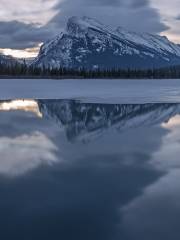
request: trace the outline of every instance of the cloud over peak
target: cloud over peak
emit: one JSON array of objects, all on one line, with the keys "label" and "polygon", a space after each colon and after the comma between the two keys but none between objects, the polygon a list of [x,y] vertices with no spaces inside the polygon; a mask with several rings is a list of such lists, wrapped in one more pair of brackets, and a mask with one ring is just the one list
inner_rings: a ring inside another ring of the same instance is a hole
[{"label": "cloud over peak", "polygon": [[107,25],[115,27],[121,26],[134,31],[156,33],[160,33],[168,29],[168,26],[163,23],[157,10],[151,6],[151,0],[37,0],[36,2],[28,0],[17,0],[17,5],[12,5],[10,0],[3,0],[4,8],[0,10],[0,48],[23,49],[36,47],[41,42],[48,40],[61,31],[69,17],[76,15],[77,16],[83,16],[85,15],[96,19]]}]

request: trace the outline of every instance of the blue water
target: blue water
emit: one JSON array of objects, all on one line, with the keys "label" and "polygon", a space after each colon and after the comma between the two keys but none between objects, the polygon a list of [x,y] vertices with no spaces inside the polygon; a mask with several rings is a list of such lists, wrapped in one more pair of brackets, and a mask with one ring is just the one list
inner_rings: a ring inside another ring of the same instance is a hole
[{"label": "blue water", "polygon": [[180,190],[179,186],[180,178],[180,104],[119,104],[92,104],[69,100],[20,100],[16,101],[0,101],[0,239],[14,239],[39,240],[43,239],[84,240],[120,240],[176,240],[180,239],[179,223],[180,213]]}]

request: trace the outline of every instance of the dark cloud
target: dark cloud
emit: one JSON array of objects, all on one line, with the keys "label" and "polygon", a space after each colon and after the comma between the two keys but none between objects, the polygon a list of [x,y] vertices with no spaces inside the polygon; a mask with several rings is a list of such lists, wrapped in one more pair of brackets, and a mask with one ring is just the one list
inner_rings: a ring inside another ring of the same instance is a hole
[{"label": "dark cloud", "polygon": [[46,40],[50,37],[51,31],[51,29],[48,29],[44,27],[38,27],[37,25],[33,24],[28,24],[16,21],[11,21],[9,22],[0,22],[0,48],[7,48],[18,49],[31,48],[37,46],[37,44]]},{"label": "dark cloud", "polygon": [[55,23],[59,26],[63,26],[67,20],[69,16],[77,15],[78,16],[82,16],[86,15],[97,19],[108,25],[115,26],[113,27],[121,26],[134,31],[157,33],[159,33],[169,28],[162,22],[159,14],[157,10],[151,7],[150,6],[149,0],[112,0],[114,1],[106,0],[76,0],[76,5],[73,0],[67,0],[60,3],[55,7],[60,9],[58,14],[50,21]]},{"label": "dark cloud", "polygon": [[175,17],[175,21],[176,20],[180,21],[180,15],[179,15]]},{"label": "dark cloud", "polygon": [[58,34],[65,25],[68,18],[75,15],[78,16],[82,16],[86,15],[97,19],[106,24],[114,27],[121,26],[134,31],[138,31],[155,33],[159,33],[169,28],[165,24],[161,22],[160,16],[156,9],[150,7],[149,0],[75,0],[65,0],[58,3],[55,8],[58,13],[54,18],[49,21],[45,26],[41,27],[35,24],[28,24],[16,21],[4,22],[0,22],[0,48],[4,48],[21,49],[35,47],[38,43],[43,42],[51,38],[55,35]]},{"label": "dark cloud", "polygon": [[131,7],[138,8],[140,8],[145,7],[149,5],[149,0],[138,0],[131,2]]},{"label": "dark cloud", "polygon": [[[76,3],[81,2],[83,3],[83,5],[91,6],[95,6],[98,5],[102,7],[109,6],[129,7],[130,7],[130,8],[135,6],[137,7],[141,7],[139,8],[149,5],[149,0],[86,0],[82,2],[83,1],[80,1],[76,0]],[[64,3],[66,4],[70,1],[68,0],[66,2],[64,1],[65,2],[61,2],[57,5],[61,7]]]}]

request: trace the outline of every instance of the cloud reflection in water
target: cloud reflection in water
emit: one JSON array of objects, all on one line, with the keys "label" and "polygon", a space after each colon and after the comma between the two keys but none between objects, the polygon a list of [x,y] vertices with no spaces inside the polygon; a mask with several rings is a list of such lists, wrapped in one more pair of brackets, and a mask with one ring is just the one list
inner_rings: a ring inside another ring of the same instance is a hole
[{"label": "cloud reflection in water", "polygon": [[49,121],[41,119],[42,115],[39,111],[39,109],[37,101],[31,100],[14,100],[10,101],[0,101],[0,124],[1,128],[0,135],[0,174],[5,176],[12,177],[16,177],[24,174],[42,165],[50,165],[58,161],[56,153],[58,149],[52,140],[49,136],[48,131],[49,129],[53,133],[53,124],[48,128]]},{"label": "cloud reflection in water", "polygon": [[11,176],[17,176],[25,173],[37,167],[42,164],[42,165],[46,164],[50,165],[53,163],[57,162],[57,158],[54,152],[58,149],[56,147],[50,139],[42,133],[38,132],[35,132],[30,135],[25,135],[19,136],[15,138],[1,137],[0,140],[0,157],[1,155],[0,164],[0,174]]},{"label": "cloud reflection in water", "polygon": [[[121,208],[121,213],[123,216],[122,225],[125,232],[127,232],[128,239],[134,238],[137,239],[145,239],[149,240],[153,239],[157,239],[175,240],[179,240],[179,224],[178,220],[180,217],[180,191],[179,187],[180,177],[180,158],[179,160],[180,152],[180,115],[176,115],[167,122],[161,125],[163,128],[168,130],[167,134],[162,139],[161,146],[152,155],[150,165],[155,169],[164,172],[163,176],[153,183],[145,187],[141,195],[135,198],[128,204]],[[127,230],[131,228],[131,232]]]},{"label": "cloud reflection in water", "polygon": [[42,117],[42,115],[39,110],[39,108],[37,102],[38,101],[30,100],[14,100],[10,101],[4,101],[0,102],[0,111],[7,111],[16,110],[20,110],[28,112],[32,112],[36,114],[38,117]]}]

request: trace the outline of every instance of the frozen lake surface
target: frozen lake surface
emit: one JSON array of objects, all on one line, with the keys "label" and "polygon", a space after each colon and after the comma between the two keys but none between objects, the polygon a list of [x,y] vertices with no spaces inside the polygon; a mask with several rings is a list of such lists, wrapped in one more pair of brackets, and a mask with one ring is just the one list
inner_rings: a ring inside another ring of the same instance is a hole
[{"label": "frozen lake surface", "polygon": [[111,80],[86,80],[88,79],[80,80],[44,80],[40,79],[36,80],[22,79],[0,79],[0,100],[23,98],[30,99],[75,99],[91,103],[95,102],[114,103],[168,103],[175,102],[180,103],[180,80]]}]

